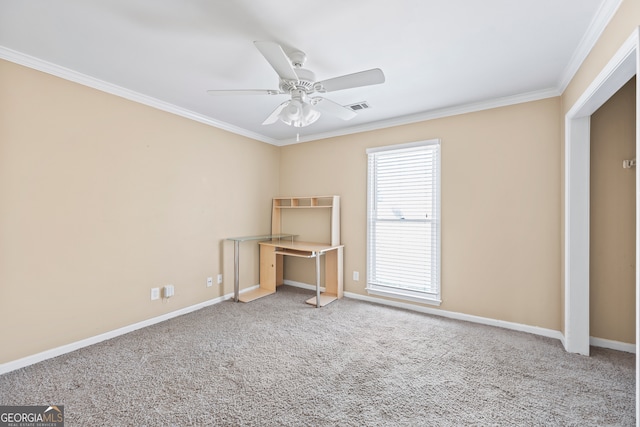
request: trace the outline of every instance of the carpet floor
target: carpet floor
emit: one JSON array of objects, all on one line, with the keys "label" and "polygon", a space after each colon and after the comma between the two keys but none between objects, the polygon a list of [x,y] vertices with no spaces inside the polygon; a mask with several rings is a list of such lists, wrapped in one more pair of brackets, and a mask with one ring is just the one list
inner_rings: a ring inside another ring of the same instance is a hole
[{"label": "carpet floor", "polygon": [[635,355],[593,347],[590,358],[565,352],[559,340],[433,316],[344,298],[318,310],[304,302],[313,292],[283,285],[276,294],[245,304],[228,301],[182,316],[0,376],[0,405],[64,405],[66,426],[440,426],[635,426]]}]

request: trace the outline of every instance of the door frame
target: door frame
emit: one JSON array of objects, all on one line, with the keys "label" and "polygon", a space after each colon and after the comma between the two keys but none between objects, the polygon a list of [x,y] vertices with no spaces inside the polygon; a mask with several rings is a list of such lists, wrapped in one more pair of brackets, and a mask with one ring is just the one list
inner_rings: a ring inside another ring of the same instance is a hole
[{"label": "door frame", "polygon": [[[589,329],[589,235],[590,215],[589,211],[590,161],[590,116],[626,83],[631,78],[638,73],[640,66],[640,30],[636,29],[611,59],[605,67],[566,114],[565,118],[564,199],[564,271],[565,301],[564,347],[569,352],[589,355],[590,336]],[[636,173],[636,346],[636,396],[640,395],[640,312],[640,173]],[[636,152],[640,154],[640,85],[636,85]],[[640,409],[637,402],[636,415]]]}]

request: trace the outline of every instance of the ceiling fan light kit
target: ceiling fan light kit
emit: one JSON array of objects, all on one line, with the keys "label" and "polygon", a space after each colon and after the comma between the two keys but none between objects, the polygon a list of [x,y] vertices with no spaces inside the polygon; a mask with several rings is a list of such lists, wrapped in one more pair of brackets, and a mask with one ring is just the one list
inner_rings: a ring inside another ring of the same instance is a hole
[{"label": "ceiling fan light kit", "polygon": [[311,104],[308,102],[306,93],[300,90],[295,90],[292,94],[292,99],[282,110],[279,115],[279,119],[286,124],[295,127],[302,127],[307,126],[317,121],[321,114],[320,112],[313,108]]},{"label": "ceiling fan light kit", "polygon": [[309,97],[314,93],[322,93],[384,83],[385,79],[383,72],[378,68],[341,76],[318,82],[315,79],[315,75],[312,71],[302,68],[306,59],[306,54],[300,51],[295,51],[287,55],[279,44],[272,42],[255,41],[255,45],[279,76],[279,90],[212,90],[206,91],[211,95],[270,95],[289,94],[291,99],[280,104],[265,120],[262,124],[267,125],[275,123],[279,120],[287,125],[299,128],[310,125],[317,121],[323,113],[337,117],[343,120],[349,120],[356,116],[355,112],[351,109],[322,97]]}]

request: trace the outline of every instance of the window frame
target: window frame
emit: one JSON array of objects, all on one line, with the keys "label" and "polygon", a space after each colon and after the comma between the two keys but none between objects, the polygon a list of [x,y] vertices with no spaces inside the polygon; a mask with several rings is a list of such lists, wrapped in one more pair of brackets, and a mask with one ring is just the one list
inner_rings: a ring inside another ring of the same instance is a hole
[{"label": "window frame", "polygon": [[[442,190],[441,179],[441,139],[431,139],[422,141],[368,148],[366,151],[367,155],[367,215],[366,246],[367,268],[366,289],[369,294],[382,296],[434,305],[441,305],[441,194]],[[380,153],[411,149],[419,149],[428,146],[436,146],[435,161],[431,177],[435,182],[436,191],[435,204],[435,219],[431,218],[431,222],[435,225],[435,237],[436,241],[433,246],[436,253],[431,256],[432,262],[431,268],[436,268],[436,273],[431,275],[432,280],[436,281],[437,292],[418,291],[394,286],[387,286],[372,282],[372,237],[372,228],[376,218],[373,218],[373,211],[375,200],[371,168],[372,164],[371,156]]]}]

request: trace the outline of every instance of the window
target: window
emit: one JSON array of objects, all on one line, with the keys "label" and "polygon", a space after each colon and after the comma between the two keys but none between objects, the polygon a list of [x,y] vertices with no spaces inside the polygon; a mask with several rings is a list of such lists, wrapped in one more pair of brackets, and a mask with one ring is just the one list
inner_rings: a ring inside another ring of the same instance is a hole
[{"label": "window", "polygon": [[431,140],[420,142],[368,149],[368,181],[367,288],[369,293],[435,304],[440,305],[440,140]]}]

